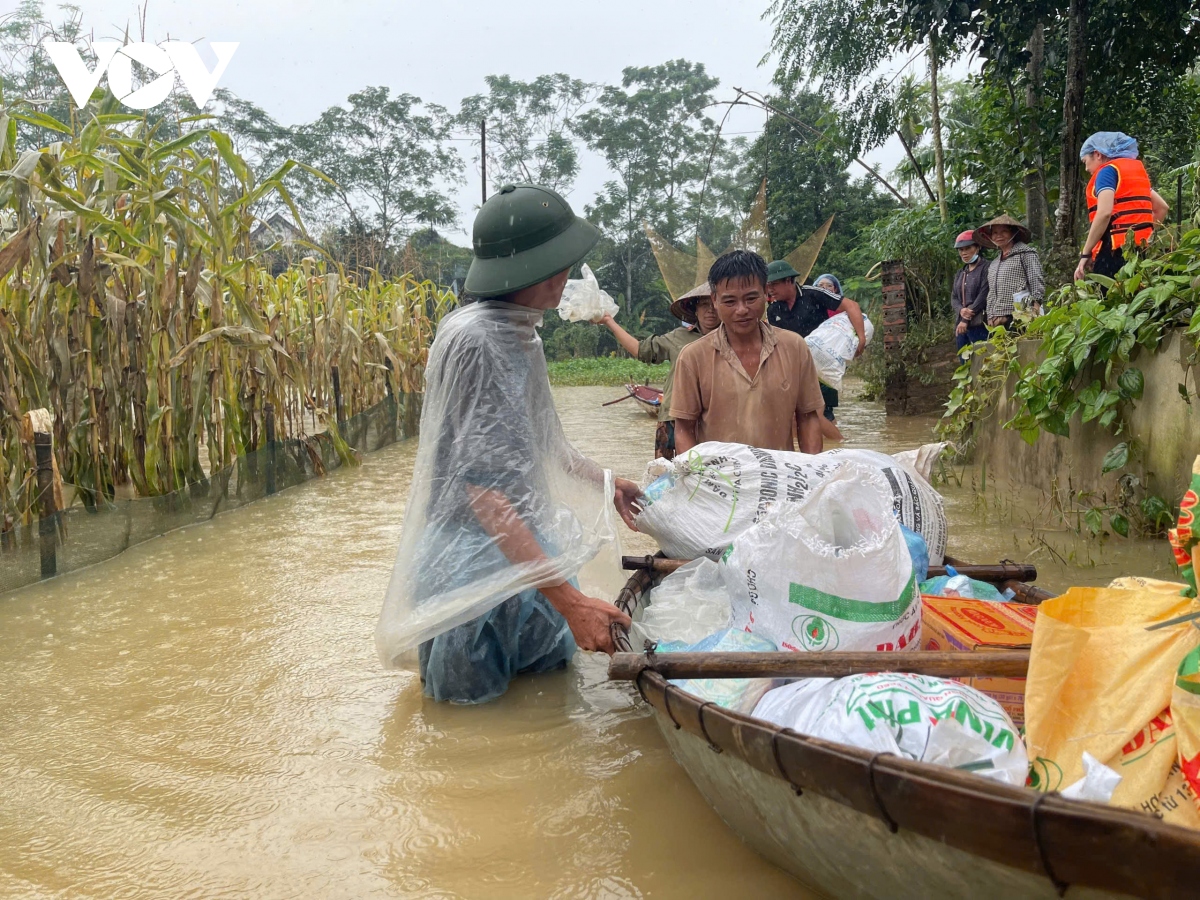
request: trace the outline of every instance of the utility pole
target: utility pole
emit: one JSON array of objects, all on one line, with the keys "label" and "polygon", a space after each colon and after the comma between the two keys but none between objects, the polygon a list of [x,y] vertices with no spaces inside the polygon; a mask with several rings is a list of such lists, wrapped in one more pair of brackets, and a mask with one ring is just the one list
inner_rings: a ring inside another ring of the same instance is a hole
[{"label": "utility pole", "polygon": [[480,125],[481,147],[481,178],[482,200],[486,204],[487,196],[486,157],[486,119],[481,119]]}]

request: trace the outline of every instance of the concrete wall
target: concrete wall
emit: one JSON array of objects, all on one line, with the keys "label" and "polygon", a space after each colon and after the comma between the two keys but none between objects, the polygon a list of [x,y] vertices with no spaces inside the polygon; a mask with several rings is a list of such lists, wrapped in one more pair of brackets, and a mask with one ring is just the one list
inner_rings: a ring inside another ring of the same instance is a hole
[{"label": "concrete wall", "polygon": [[[989,473],[1047,491],[1087,491],[1112,498],[1120,472],[1100,475],[1104,455],[1121,440],[1132,437],[1142,450],[1126,469],[1138,476],[1148,491],[1176,504],[1189,482],[1193,461],[1200,451],[1200,391],[1195,370],[1186,364],[1193,352],[1190,340],[1174,331],[1154,355],[1141,350],[1132,362],[1145,376],[1144,396],[1125,414],[1130,434],[1116,438],[1095,423],[1081,424],[1077,416],[1071,423],[1069,439],[1041,433],[1033,446],[1025,443],[1017,432],[1001,428],[1016,410],[1010,398],[1011,380],[1002,391],[989,417],[977,426],[975,462],[986,462]],[[1020,345],[1021,362],[1025,365],[1035,358],[1038,342],[1028,340]],[[1189,404],[1180,395],[1178,384],[1185,383],[1193,402]]]}]

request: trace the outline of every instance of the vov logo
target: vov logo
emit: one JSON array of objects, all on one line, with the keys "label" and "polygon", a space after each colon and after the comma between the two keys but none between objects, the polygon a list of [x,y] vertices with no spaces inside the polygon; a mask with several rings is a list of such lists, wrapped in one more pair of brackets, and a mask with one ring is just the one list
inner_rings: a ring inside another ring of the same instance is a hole
[{"label": "vov logo", "polygon": [[[147,42],[122,43],[115,41],[95,42],[92,46],[97,58],[95,68],[90,72],[73,43],[47,40],[42,44],[78,107],[84,106],[107,70],[109,88],[121,103],[130,108],[145,110],[161,103],[169,96],[177,74],[198,107],[204,108],[238,46],[239,42],[210,42],[218,62],[210,72],[193,45],[182,41],[168,41],[160,45]],[[143,64],[158,76],[146,84],[134,89],[132,62]]]}]

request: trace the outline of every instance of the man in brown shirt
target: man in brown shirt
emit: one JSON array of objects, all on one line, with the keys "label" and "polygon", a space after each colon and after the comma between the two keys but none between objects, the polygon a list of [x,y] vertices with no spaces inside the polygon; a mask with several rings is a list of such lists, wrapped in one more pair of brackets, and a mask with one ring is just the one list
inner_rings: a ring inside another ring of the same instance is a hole
[{"label": "man in brown shirt", "polygon": [[713,263],[708,277],[721,327],[684,348],[677,361],[670,414],[676,421],[676,453],[681,454],[704,441],[736,442],[765,449],[794,450],[793,434],[798,435],[802,452],[819,453],[823,447],[820,419],[824,404],[815,368],[803,337],[775,328],[763,321],[767,301],[765,260],[753,252],[739,250],[724,254]]}]

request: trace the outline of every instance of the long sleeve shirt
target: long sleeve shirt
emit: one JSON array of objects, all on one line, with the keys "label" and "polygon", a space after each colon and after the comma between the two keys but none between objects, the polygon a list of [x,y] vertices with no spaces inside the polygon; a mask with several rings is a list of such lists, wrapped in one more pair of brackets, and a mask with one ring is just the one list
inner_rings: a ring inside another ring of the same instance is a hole
[{"label": "long sleeve shirt", "polygon": [[984,325],[987,308],[989,289],[988,277],[989,261],[981,258],[972,271],[966,265],[956,274],[951,297],[953,311],[956,323],[961,320],[959,314],[964,307],[973,313],[967,324],[972,327]]}]

